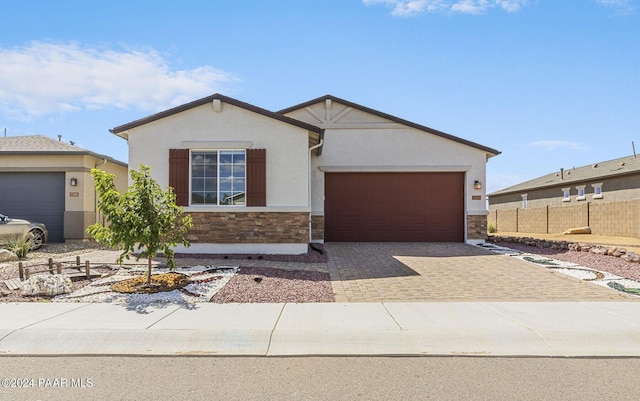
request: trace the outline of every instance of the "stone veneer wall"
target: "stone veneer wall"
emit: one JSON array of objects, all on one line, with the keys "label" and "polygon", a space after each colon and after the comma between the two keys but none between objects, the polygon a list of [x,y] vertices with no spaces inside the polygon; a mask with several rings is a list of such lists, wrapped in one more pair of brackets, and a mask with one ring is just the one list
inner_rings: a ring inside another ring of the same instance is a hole
[{"label": "stone veneer wall", "polygon": [[309,212],[189,212],[193,220],[193,226],[187,235],[187,239],[194,243],[309,243]]},{"label": "stone veneer wall", "polygon": [[484,240],[488,238],[487,231],[487,215],[467,215],[467,239],[472,240]]},{"label": "stone veneer wall", "polygon": [[312,241],[324,241],[324,216],[311,216],[311,235]]}]

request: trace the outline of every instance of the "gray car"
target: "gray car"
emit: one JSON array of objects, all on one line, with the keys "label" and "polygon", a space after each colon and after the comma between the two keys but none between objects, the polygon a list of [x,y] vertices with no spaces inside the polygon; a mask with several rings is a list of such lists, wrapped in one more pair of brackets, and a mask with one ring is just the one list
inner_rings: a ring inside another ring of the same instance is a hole
[{"label": "gray car", "polygon": [[25,239],[31,239],[31,251],[39,248],[47,241],[48,233],[45,224],[32,222],[27,220],[11,218],[0,213],[0,244],[5,244],[11,241],[11,239],[20,236]]}]

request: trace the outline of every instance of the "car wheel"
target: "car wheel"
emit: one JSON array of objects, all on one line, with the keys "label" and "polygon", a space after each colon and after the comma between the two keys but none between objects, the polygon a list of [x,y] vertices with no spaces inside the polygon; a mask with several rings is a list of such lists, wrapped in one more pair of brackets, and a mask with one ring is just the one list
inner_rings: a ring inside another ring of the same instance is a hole
[{"label": "car wheel", "polygon": [[44,233],[40,230],[34,229],[29,232],[29,238],[31,242],[31,245],[30,250],[35,250],[39,249],[42,245],[44,240]]}]

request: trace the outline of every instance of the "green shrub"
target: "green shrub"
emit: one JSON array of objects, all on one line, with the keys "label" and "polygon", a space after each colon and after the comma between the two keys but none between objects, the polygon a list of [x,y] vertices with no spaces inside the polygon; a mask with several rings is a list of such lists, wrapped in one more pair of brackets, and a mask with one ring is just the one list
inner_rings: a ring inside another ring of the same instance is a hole
[{"label": "green shrub", "polygon": [[495,225],[491,224],[488,227],[488,231],[489,233],[493,233],[497,232],[497,229]]}]

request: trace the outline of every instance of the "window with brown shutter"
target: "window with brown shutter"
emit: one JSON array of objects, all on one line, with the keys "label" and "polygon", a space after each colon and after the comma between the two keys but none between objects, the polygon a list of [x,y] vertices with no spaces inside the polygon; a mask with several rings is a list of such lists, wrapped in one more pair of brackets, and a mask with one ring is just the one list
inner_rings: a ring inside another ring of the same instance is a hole
[{"label": "window with brown shutter", "polygon": [[[266,149],[246,149],[246,206],[266,206]],[[190,149],[170,149],[169,160],[169,185],[173,188],[176,195],[176,203],[181,206],[189,206],[190,199],[189,192],[190,153]],[[217,196],[214,203],[218,203]],[[208,202],[195,202],[205,204]]]},{"label": "window with brown shutter", "polygon": [[246,182],[247,206],[266,206],[266,149],[247,149],[246,152]]},{"label": "window with brown shutter", "polygon": [[173,189],[176,195],[176,204],[180,206],[189,206],[189,149],[169,149],[169,184]]}]

